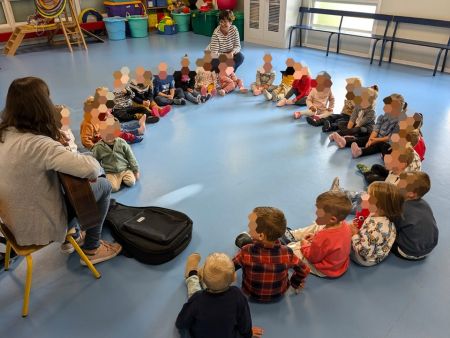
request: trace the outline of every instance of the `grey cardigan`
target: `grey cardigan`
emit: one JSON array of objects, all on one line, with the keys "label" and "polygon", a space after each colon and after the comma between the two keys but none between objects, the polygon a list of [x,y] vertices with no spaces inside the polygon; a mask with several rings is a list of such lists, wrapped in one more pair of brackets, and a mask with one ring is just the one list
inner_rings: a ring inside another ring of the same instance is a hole
[{"label": "grey cardigan", "polygon": [[56,171],[83,178],[95,179],[101,172],[101,167],[95,158],[68,151],[64,146],[48,137],[26,133],[20,133],[14,128],[10,128],[3,133],[4,143],[0,142],[0,172],[2,177],[0,181],[0,217],[12,232],[20,245],[43,245],[53,241],[64,242],[67,227],[67,212]]}]

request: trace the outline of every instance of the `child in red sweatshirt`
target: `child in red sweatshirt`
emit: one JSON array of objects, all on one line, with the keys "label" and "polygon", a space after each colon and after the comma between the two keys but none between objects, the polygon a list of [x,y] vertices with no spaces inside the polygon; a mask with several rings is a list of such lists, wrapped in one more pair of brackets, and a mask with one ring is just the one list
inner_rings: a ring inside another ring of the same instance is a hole
[{"label": "child in red sweatshirt", "polygon": [[291,234],[296,241],[287,244],[301,260],[310,267],[312,273],[320,277],[327,277],[336,278],[342,276],[347,270],[350,263],[351,240],[352,234],[350,226],[345,222],[345,218],[350,212],[352,208],[352,203],[344,192],[336,191],[329,191],[319,195],[316,200],[316,212],[317,218],[315,224],[311,226],[292,231]]},{"label": "child in red sweatshirt", "polygon": [[[299,79],[294,80],[292,87],[286,94],[284,98],[280,100],[277,104],[278,108],[286,105],[291,105],[296,104],[294,105],[302,106],[306,105],[306,100],[312,88],[311,85],[311,77],[308,75],[304,75]],[[294,95],[294,98],[291,99],[289,98]]]}]

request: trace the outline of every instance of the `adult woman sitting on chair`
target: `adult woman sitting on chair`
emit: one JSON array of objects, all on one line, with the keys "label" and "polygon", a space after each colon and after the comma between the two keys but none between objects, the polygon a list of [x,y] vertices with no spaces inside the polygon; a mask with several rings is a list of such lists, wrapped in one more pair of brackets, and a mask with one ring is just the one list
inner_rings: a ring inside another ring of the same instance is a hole
[{"label": "adult woman sitting on chair", "polygon": [[226,54],[234,59],[234,66],[235,72],[244,60],[244,55],[240,52],[241,48],[239,32],[236,26],[232,24],[235,18],[234,13],[230,10],[224,10],[219,13],[219,26],[215,29],[211,38],[211,41],[206,50],[210,50],[215,58],[212,62],[212,66],[214,70],[218,71],[219,62],[218,57],[221,54]]},{"label": "adult woman sitting on chair", "polygon": [[[11,84],[7,93],[6,104],[0,124],[0,171],[2,175],[0,182],[0,216],[14,236],[19,245],[44,245],[54,241],[63,243],[69,224],[72,220],[68,219],[67,210],[57,172],[91,180],[91,186],[101,217],[100,223],[84,232],[78,231],[73,235],[93,264],[105,261],[114,257],[122,250],[118,243],[110,243],[100,240],[103,223],[109,207],[111,186],[107,179],[100,177],[101,167],[93,157],[68,151],[60,142],[61,138],[56,119],[55,107],[50,98],[48,87],[43,80],[33,77],[15,79]],[[65,243],[65,250],[70,244]]]}]

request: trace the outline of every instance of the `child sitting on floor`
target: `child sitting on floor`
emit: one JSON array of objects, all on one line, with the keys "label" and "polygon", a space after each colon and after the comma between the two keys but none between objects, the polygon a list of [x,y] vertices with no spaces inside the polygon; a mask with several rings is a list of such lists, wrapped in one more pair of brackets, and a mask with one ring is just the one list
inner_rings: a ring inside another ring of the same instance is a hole
[{"label": "child sitting on floor", "polygon": [[[106,118],[110,116],[114,118],[110,109],[107,109],[105,113],[99,113],[94,107],[96,100],[94,96],[89,96],[84,103],[84,113],[83,120],[80,127],[80,135],[82,144],[86,149],[91,150],[96,143],[101,139],[99,131],[100,131],[100,122],[106,120]],[[147,116],[143,113],[139,121],[133,120],[121,123],[120,126],[121,130],[119,136],[124,139],[127,143],[131,144],[141,142],[143,139],[143,135],[146,130],[145,124]]]},{"label": "child sitting on floor", "polygon": [[[355,143],[365,144],[373,130],[375,123],[375,111],[376,101],[378,94],[377,90],[371,87],[361,89],[361,98],[360,96],[358,105],[354,102],[355,98],[351,99],[355,104],[355,108],[352,113],[348,122],[339,123],[338,126],[340,130],[329,135],[330,141],[335,141],[338,148],[350,147],[352,143],[357,142]],[[361,100],[363,96],[365,99]]]},{"label": "child sitting on floor", "polygon": [[206,258],[203,268],[199,268],[200,256],[197,252],[188,257],[185,270],[185,281],[187,288],[188,300],[184,305],[177,318],[176,326],[184,338],[187,332],[190,337],[202,338],[221,337],[244,337],[249,338],[253,337],[251,315],[247,299],[237,287],[231,285],[236,279],[235,269],[232,261],[225,253],[213,253]]},{"label": "child sitting on floor", "polygon": [[271,62],[272,58],[269,54],[266,54],[263,59],[264,59],[264,64],[261,69],[258,69],[256,73],[256,81],[251,84],[251,88],[253,95],[257,96],[263,93],[264,89],[270,92],[277,87],[273,84],[276,75],[272,68]]},{"label": "child sitting on floor", "polygon": [[396,229],[394,223],[401,215],[404,199],[399,190],[394,184],[383,182],[374,182],[368,188],[368,192],[362,195],[361,208],[370,210],[370,214],[365,220],[361,228],[359,230],[356,224],[352,224],[352,249],[351,258],[357,263],[364,266],[372,266],[378,264],[387,257],[396,238]]},{"label": "child sitting on floor", "polygon": [[[239,88],[240,93],[246,93],[249,91],[244,86],[243,81],[236,76],[232,67],[229,67],[226,62],[221,62],[218,67],[219,67],[219,71],[218,78],[221,89],[217,90],[219,95],[223,96],[228,93],[235,90],[237,88]],[[223,60],[223,56],[219,59]]]},{"label": "child sitting on floor", "polygon": [[154,100],[153,91],[153,83],[151,82],[146,85],[143,83],[138,83],[132,80],[129,85],[129,89],[131,89],[134,94],[132,98],[133,104],[132,102],[133,107],[144,107],[148,111],[154,116],[158,118],[163,117],[171,110],[171,105],[167,105],[161,108]]},{"label": "child sitting on floor", "polygon": [[112,109],[112,114],[121,122],[126,122],[134,120],[140,120],[144,115],[146,118],[146,123],[157,123],[159,120],[159,116],[154,115],[154,111],[144,106],[135,106],[133,102],[135,94],[128,85],[121,90],[117,89],[113,92],[114,97],[113,101],[114,105]]},{"label": "child sitting on floor", "polygon": [[303,262],[308,265],[312,273],[320,277],[329,277],[336,278],[341,276],[347,271],[350,261],[350,253],[352,232],[350,227],[345,221],[352,208],[352,203],[344,192],[334,191],[329,191],[319,195],[316,200],[316,220],[314,225],[304,228],[287,232],[296,241],[287,244]]},{"label": "child sitting on floor", "polygon": [[384,110],[385,114],[378,117],[377,121],[373,130],[367,139],[362,138],[351,143],[351,150],[353,158],[370,155],[386,151],[386,149],[390,148],[389,139],[392,134],[398,131],[399,127],[399,121],[406,118],[406,113],[407,103],[401,95],[397,94],[392,94],[384,99]]},{"label": "child sitting on floor", "polygon": [[269,88],[263,90],[264,95],[267,100],[271,100],[275,102],[277,102],[285,97],[286,94],[291,90],[294,79],[293,73],[294,74],[295,73],[295,69],[293,67],[289,66],[283,71],[281,71],[282,75],[282,80],[280,84],[274,88],[270,93]]},{"label": "child sitting on floor", "polygon": [[439,233],[433,213],[428,203],[421,198],[430,190],[431,185],[429,176],[423,172],[405,172],[400,175],[400,180],[398,186],[405,199],[402,217],[396,221],[397,237],[391,252],[402,258],[410,260],[419,260],[428,256],[437,244]]},{"label": "child sitting on floor", "polygon": [[104,169],[108,180],[110,181],[112,188],[112,192],[116,192],[121,189],[121,184],[123,183],[128,186],[133,186],[140,176],[138,164],[130,146],[125,141],[119,137],[120,131],[120,125],[118,121],[114,121],[113,117],[109,116],[105,121],[100,124],[100,131],[101,140],[95,144],[92,150],[94,156],[99,162]]},{"label": "child sitting on floor", "polygon": [[[306,100],[312,88],[311,85],[311,78],[309,74],[309,71],[307,67],[303,67],[304,73],[300,79],[295,79],[290,90],[286,93],[285,97],[280,100],[277,104],[278,107],[281,107],[285,105],[294,105],[302,106],[306,105]],[[290,99],[293,95],[294,97]]]},{"label": "child sitting on floor", "polygon": [[182,59],[181,64],[182,68],[178,71],[175,71],[173,75],[175,83],[175,88],[179,88],[183,90],[184,96],[185,99],[195,104],[201,103],[201,96],[199,92],[195,91],[195,81],[196,71],[191,71],[188,67],[190,62],[186,54]]},{"label": "child sitting on floor", "polygon": [[185,105],[186,101],[184,97],[184,91],[180,88],[175,88],[175,83],[173,75],[169,75],[164,72],[160,72],[159,75],[155,75],[153,80],[154,94],[154,99],[156,103],[160,106],[166,106],[174,104],[177,105]]},{"label": "child sitting on floor", "polygon": [[303,116],[307,116],[311,118],[307,120],[309,124],[320,125],[319,121],[331,115],[333,111],[334,107],[335,100],[331,88],[332,84],[331,77],[327,72],[323,71],[317,75],[315,82],[316,84],[314,88],[312,88],[306,100],[307,110],[299,111],[294,113],[294,118],[299,119]]},{"label": "child sitting on floor", "polygon": [[198,67],[196,72],[195,83],[195,90],[200,92],[202,99],[201,97],[202,102],[206,102],[211,96],[215,96],[217,93],[216,84],[217,86],[217,73],[210,70],[211,66],[210,64],[204,64],[204,67]]},{"label": "child sitting on floor", "polygon": [[[242,290],[253,299],[260,302],[270,302],[279,300],[291,285],[295,290],[300,291],[304,286],[305,280],[310,270],[293,252],[290,248],[280,243],[279,238],[286,232],[286,220],[282,211],[276,208],[270,207],[256,207],[249,216],[248,233],[240,234],[236,240],[237,246],[242,246],[240,250],[233,259],[236,269],[242,268],[243,272]],[[295,270],[289,279],[289,269]]]}]

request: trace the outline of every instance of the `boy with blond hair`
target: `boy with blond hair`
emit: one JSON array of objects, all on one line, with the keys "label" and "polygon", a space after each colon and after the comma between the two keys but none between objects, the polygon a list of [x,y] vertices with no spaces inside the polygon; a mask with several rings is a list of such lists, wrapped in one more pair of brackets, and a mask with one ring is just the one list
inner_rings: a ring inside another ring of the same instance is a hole
[{"label": "boy with blond hair", "polygon": [[399,181],[397,185],[405,199],[403,207],[403,216],[395,224],[397,232],[397,236],[393,247],[392,252],[401,258],[412,260],[419,260],[424,258],[437,246],[439,233],[433,213],[428,203],[421,198],[430,190],[431,185],[429,176],[423,172],[405,172],[400,174]]},{"label": "boy with blond hair", "polygon": [[[279,300],[291,285],[297,291],[302,290],[306,278],[310,270],[293,252],[290,248],[280,243],[279,238],[286,232],[286,220],[282,211],[273,207],[256,207],[249,215],[248,234],[244,233],[239,235],[236,241],[237,245],[243,242],[250,244],[243,245],[233,260],[236,269],[242,268],[243,272],[242,290],[254,300],[261,302],[271,302]],[[290,268],[294,271],[289,279],[289,272]],[[243,241],[241,237],[245,237],[247,241]]]},{"label": "boy with blond hair", "polygon": [[327,277],[336,278],[342,276],[347,270],[350,262],[351,240],[352,233],[350,227],[345,221],[345,219],[352,209],[352,204],[350,200],[344,192],[336,191],[328,191],[319,195],[316,200],[316,223],[308,227],[295,230],[290,232],[295,242],[287,244],[303,262],[308,265],[312,273],[320,277]]},{"label": "boy with blond hair", "polygon": [[206,259],[203,268],[199,270],[200,254],[194,253],[187,258],[185,273],[185,280],[189,299],[184,305],[177,318],[176,325],[183,337],[189,336],[196,338],[233,338],[238,337],[249,338],[253,337],[251,316],[247,300],[237,286],[231,286],[236,277],[234,265],[231,259],[225,253],[212,253]]}]

